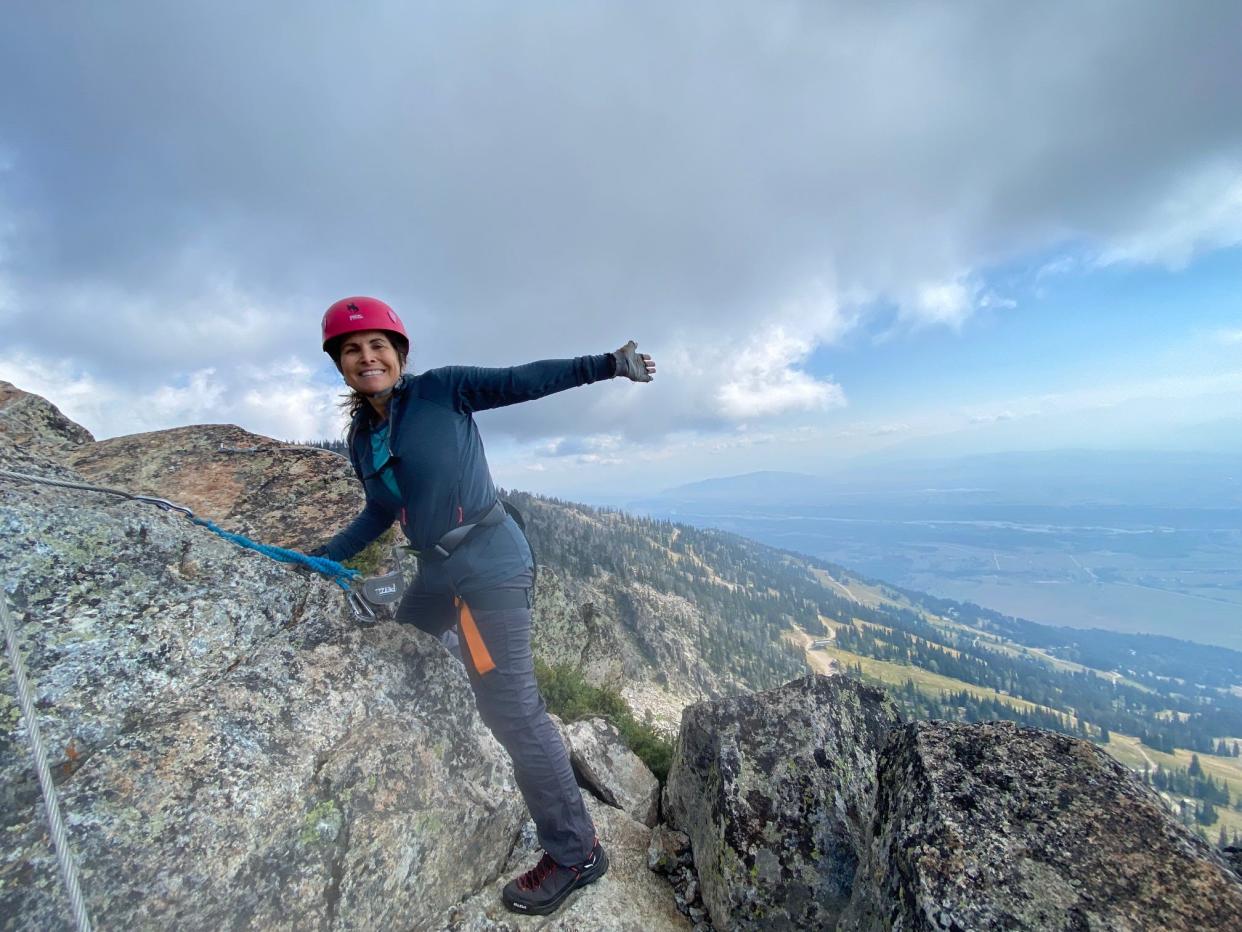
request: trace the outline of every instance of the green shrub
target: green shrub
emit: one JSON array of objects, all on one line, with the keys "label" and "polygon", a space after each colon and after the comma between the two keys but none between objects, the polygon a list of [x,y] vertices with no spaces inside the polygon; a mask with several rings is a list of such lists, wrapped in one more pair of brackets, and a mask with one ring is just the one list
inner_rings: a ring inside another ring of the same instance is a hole
[{"label": "green shrub", "polygon": [[673,742],[660,734],[648,723],[637,720],[625,701],[617,690],[592,685],[585,680],[580,671],[569,665],[549,666],[536,659],[536,676],[541,693],[550,711],[567,722],[593,717],[603,717],[617,728],[622,738],[630,748],[647,766],[662,784],[666,781],[673,754]]},{"label": "green shrub", "polygon": [[369,577],[383,574],[390,560],[391,548],[398,532],[395,524],[364,549],[343,564],[349,568],[357,570],[365,577]]}]

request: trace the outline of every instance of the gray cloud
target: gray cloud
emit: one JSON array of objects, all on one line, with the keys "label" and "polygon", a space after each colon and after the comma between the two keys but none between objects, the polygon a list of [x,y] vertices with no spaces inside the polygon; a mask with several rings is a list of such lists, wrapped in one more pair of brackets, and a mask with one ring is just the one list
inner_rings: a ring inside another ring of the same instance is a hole
[{"label": "gray cloud", "polygon": [[866,5],[814,3],[566,4],[172,4],[149,2],[20,5],[7,10],[0,45],[0,121],[0,274],[0,352],[71,360],[100,379],[149,391],[209,367],[231,398],[266,364],[277,378],[290,353],[318,366],[315,326],[322,307],[342,293],[379,293],[398,305],[416,335],[416,364],[496,363],[605,350],[630,337],[691,367],[636,392],[594,390],[494,415],[494,428],[523,436],[556,436],[642,416],[652,434],[821,408],[840,396],[840,387],[799,374],[800,355],[784,356],[772,379],[795,389],[738,404],[730,392],[729,349],[786,345],[791,326],[809,349],[837,337],[871,299],[898,304],[904,325],[962,324],[977,302],[1005,302],[979,283],[990,264],[1068,242],[1091,243],[1107,260],[1179,261],[1180,251],[1228,244],[1232,231],[1203,192],[1204,217],[1179,215],[1175,241],[1169,242],[1160,205],[1188,186],[1235,185],[1242,169],[1241,5],[1207,1],[1193,11],[1163,2]]}]

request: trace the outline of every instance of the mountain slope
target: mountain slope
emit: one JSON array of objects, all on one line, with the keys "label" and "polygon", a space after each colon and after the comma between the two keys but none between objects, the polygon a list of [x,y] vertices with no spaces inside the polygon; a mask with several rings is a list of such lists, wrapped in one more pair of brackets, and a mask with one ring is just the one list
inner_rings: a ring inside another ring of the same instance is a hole
[{"label": "mountain slope", "polygon": [[[1184,811],[1185,821],[1242,831],[1242,815],[1226,808],[1242,798],[1242,759],[1232,754],[1242,730],[1242,653],[1170,638],[1040,625],[981,608],[886,585],[820,560],[766,546],[731,534],[513,493],[509,497],[525,511],[538,559],[562,584],[566,594],[611,620],[642,656],[644,626],[626,607],[636,590],[681,600],[685,615],[662,613],[663,642],[673,643],[680,624],[680,650],[666,655],[646,655],[664,684],[685,699],[685,685],[715,695],[757,687],[797,666],[798,656],[820,671],[841,670],[883,682],[911,717],[971,721],[1006,719],[1096,740],[1125,764],[1148,774],[1176,805],[1176,795],[1194,800]],[[642,706],[636,679],[627,682],[627,696]]]}]

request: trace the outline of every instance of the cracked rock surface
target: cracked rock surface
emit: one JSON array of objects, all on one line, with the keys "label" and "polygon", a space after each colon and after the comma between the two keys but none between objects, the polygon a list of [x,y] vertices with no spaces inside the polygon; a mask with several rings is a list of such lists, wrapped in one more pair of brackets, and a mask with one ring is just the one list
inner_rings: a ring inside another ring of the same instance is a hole
[{"label": "cracked rock surface", "polygon": [[865,851],[856,886],[859,894],[840,928],[849,930],[928,929],[1085,929],[1242,930],[1242,884],[1205,842],[1171,818],[1156,796],[1092,743],[1004,721],[973,724],[917,721],[895,732],[881,759],[873,837]]},{"label": "cracked rock surface", "polygon": [[604,802],[626,812],[633,818],[649,827],[656,825],[659,813],[659,782],[643,762],[625,743],[615,726],[600,717],[570,723],[567,727],[573,765],[580,782]]},{"label": "cracked rock surface", "polygon": [[231,530],[273,545],[306,551],[325,542],[333,531],[349,522],[363,506],[363,495],[347,459],[326,450],[295,446],[251,433],[233,425],[198,425],[114,438],[72,448],[66,462],[94,483],[169,499]]},{"label": "cracked rock surface", "polygon": [[[221,540],[173,513],[92,493],[0,481],[0,565],[14,615],[92,920],[99,928],[366,929],[415,927],[496,878],[526,816],[507,757],[478,720],[464,671],[435,640],[391,623],[360,630],[349,619],[339,589]],[[6,929],[71,929],[7,663],[0,667],[0,764],[4,841],[0,859],[0,912]],[[73,475],[30,449],[7,447],[0,438],[0,469],[17,460],[42,475]]]},{"label": "cracked rock surface", "polygon": [[693,705],[686,710],[666,790],[665,811],[669,824],[690,836],[702,898],[717,929],[784,929],[831,928],[851,898],[857,855],[873,805],[877,759],[888,729],[898,722],[897,710],[881,691],[846,678],[811,675],[766,692]]}]

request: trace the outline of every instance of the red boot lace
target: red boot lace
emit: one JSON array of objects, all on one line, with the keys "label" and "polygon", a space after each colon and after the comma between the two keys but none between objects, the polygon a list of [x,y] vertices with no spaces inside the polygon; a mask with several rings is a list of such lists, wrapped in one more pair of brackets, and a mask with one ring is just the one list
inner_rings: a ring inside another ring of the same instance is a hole
[{"label": "red boot lace", "polygon": [[557,867],[557,863],[545,852],[535,867],[518,878],[517,885],[520,889],[527,891],[533,890],[539,887],[544,879]]}]

